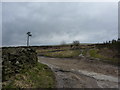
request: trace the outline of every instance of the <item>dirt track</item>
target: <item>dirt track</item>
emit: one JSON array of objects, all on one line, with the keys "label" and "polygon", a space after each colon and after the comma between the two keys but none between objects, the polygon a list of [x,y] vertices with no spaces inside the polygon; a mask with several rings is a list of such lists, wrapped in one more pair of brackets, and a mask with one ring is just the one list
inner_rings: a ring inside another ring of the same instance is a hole
[{"label": "dirt track", "polygon": [[93,61],[82,58],[80,59],[70,59],[62,58],[64,59],[58,58],[54,58],[40,57],[39,55],[39,62],[40,62],[47,65],[52,69],[56,76],[57,84],[57,88],[118,88],[118,68],[114,66],[108,64],[104,64],[100,62],[96,61],[93,60]]}]

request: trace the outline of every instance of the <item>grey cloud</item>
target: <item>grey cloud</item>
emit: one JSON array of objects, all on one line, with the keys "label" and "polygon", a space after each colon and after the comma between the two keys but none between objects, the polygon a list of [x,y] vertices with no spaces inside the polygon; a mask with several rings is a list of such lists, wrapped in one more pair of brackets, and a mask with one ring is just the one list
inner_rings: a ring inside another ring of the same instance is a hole
[{"label": "grey cloud", "polygon": [[2,8],[1,10],[2,6],[2,3],[0,3],[0,46],[2,46]]},{"label": "grey cloud", "polygon": [[118,14],[117,7],[117,3],[93,3],[89,2],[85,3],[38,3],[27,3],[23,2],[25,3],[3,3],[2,11],[3,10],[2,14],[3,18],[2,24],[3,22],[3,45],[25,45],[26,43],[26,33],[27,31],[31,31],[33,33],[33,37],[31,39],[31,43],[32,45],[53,44],[58,44],[63,41],[68,42],[66,43],[71,42],[74,40],[78,40],[81,42],[88,42],[92,43],[97,42],[102,42],[106,40],[117,39],[117,32],[118,34],[117,27],[117,20]]}]

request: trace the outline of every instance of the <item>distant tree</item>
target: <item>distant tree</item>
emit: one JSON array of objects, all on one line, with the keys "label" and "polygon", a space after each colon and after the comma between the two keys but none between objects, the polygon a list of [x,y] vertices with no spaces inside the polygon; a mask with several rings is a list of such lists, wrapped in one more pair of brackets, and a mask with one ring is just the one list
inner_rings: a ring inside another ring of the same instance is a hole
[{"label": "distant tree", "polygon": [[110,44],[111,42],[112,41],[107,42]]},{"label": "distant tree", "polygon": [[27,46],[29,46],[29,37],[32,36],[31,32],[27,32]]},{"label": "distant tree", "polygon": [[80,42],[76,40],[77,41],[73,41],[73,45],[75,49],[79,48]]},{"label": "distant tree", "polygon": [[75,40],[77,41],[73,41],[73,45],[78,46],[79,46],[80,42],[79,44],[79,41]]},{"label": "distant tree", "polygon": [[112,42],[112,43],[116,43],[117,41],[113,39]]},{"label": "distant tree", "polygon": [[106,44],[108,44],[108,41],[106,41]]},{"label": "distant tree", "polygon": [[120,40],[120,38],[117,39]]}]

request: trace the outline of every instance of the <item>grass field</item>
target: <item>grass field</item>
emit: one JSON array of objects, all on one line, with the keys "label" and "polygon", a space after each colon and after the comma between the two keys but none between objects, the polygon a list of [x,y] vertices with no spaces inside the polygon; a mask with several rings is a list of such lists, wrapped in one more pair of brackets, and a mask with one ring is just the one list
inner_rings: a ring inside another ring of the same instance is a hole
[{"label": "grass field", "polygon": [[39,54],[42,53],[44,57],[45,56],[50,57],[63,58],[67,58],[78,57],[81,52],[79,51],[81,50],[67,50],[55,51],[57,49],[52,49],[54,50],[47,50],[43,51],[42,49],[41,53],[39,50]]},{"label": "grass field", "polygon": [[102,59],[100,60],[103,61],[113,64],[117,64],[120,63],[119,59],[116,57],[114,56],[116,55],[115,51],[110,50],[107,48],[103,48],[102,50],[96,49],[92,49],[88,51],[88,52],[90,56],[90,57]]},{"label": "grass field", "polygon": [[79,56],[80,52],[79,50],[65,50],[67,51],[63,51],[55,52],[47,53],[43,56],[53,57],[64,58],[70,58]]}]

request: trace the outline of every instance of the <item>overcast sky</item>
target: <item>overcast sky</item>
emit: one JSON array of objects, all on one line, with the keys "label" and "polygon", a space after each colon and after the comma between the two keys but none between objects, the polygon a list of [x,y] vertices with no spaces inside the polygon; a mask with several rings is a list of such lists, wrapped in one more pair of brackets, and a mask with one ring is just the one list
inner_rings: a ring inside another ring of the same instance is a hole
[{"label": "overcast sky", "polygon": [[118,8],[117,3],[109,2],[81,2],[76,2],[78,3],[72,2],[68,2],[64,3],[60,2],[55,3],[55,2],[44,3],[40,2],[41,3],[36,3],[30,2],[32,3],[25,2],[21,3],[7,2],[2,3],[2,42],[3,46],[18,45],[26,45],[26,40],[27,36],[26,34],[29,30],[32,34],[32,37],[30,37],[30,44],[33,45],[50,45],[59,44],[64,41],[67,43],[71,43],[75,40],[77,40],[82,43],[95,43],[102,42],[108,40],[117,39],[118,37]]}]

